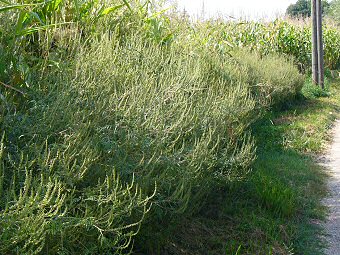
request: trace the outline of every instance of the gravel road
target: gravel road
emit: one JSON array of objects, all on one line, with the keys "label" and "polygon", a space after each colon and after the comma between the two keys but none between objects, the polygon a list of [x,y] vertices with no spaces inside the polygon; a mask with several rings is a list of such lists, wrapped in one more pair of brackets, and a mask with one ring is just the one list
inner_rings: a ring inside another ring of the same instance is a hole
[{"label": "gravel road", "polygon": [[330,193],[328,197],[324,199],[323,204],[329,208],[329,214],[325,226],[327,236],[326,237],[327,243],[329,247],[325,250],[325,254],[330,255],[340,255],[340,119],[335,124],[334,130],[333,141],[331,145],[325,158],[325,162],[323,163],[329,171],[330,177],[328,183],[328,187]]}]

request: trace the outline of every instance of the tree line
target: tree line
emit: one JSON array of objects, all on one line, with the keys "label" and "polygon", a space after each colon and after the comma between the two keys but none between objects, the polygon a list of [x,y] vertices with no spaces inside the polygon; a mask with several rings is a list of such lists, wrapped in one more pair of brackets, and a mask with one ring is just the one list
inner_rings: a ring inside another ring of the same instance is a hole
[{"label": "tree line", "polygon": [[[292,4],[287,8],[286,13],[289,16],[293,18],[303,18],[310,17],[311,15],[311,1],[309,0],[299,0],[294,4]],[[334,0],[330,2],[325,0],[323,0],[322,3],[323,15],[325,15],[329,16],[335,20],[339,22],[340,22],[340,0]]]}]

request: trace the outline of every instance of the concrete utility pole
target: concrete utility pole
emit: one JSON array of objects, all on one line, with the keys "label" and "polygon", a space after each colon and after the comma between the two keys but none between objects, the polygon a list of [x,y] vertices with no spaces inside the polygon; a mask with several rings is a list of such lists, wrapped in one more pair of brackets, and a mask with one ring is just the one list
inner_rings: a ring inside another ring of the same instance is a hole
[{"label": "concrete utility pole", "polygon": [[312,2],[312,58],[312,78],[314,83],[320,85],[323,90],[324,88],[324,54],[323,47],[322,24],[322,4],[321,0],[311,0]]},{"label": "concrete utility pole", "polygon": [[323,39],[322,20],[322,4],[321,0],[317,0],[317,6],[316,4],[317,14],[317,19],[318,35],[317,33],[318,39],[318,72],[319,70],[318,84],[322,87],[320,88],[324,89],[324,58]]},{"label": "concrete utility pole", "polygon": [[314,84],[318,84],[319,80],[318,79],[319,75],[318,68],[318,49],[317,44],[318,46],[317,33],[317,21],[316,8],[316,4],[317,0],[311,0],[312,2],[311,6],[312,10],[311,9],[312,19],[312,79]]}]

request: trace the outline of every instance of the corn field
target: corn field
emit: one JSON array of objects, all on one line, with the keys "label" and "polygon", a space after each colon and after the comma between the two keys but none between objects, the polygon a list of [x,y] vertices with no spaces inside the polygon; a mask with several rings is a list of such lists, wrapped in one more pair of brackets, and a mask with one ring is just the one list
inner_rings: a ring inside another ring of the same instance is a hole
[{"label": "corn field", "polygon": [[[209,32],[203,40],[211,44],[212,37],[215,39],[213,43],[218,47],[229,47],[233,48],[235,47],[248,48],[253,51],[259,52],[264,55],[275,53],[287,56],[294,57],[296,63],[301,71],[309,71],[311,64],[311,54],[312,50],[311,35],[311,23],[308,21],[301,23],[295,22],[291,20],[277,20],[269,23],[247,22],[220,22],[216,21],[202,24]],[[338,27],[326,24],[324,27],[324,40],[325,62],[326,68],[332,70],[340,69],[340,31]]]}]

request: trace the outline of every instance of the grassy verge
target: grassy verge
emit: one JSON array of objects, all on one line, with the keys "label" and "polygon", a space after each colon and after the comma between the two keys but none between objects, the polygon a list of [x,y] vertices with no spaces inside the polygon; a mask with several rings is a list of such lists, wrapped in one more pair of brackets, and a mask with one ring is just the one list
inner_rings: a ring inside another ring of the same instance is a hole
[{"label": "grassy verge", "polygon": [[258,148],[258,157],[254,165],[252,177],[245,181],[236,183],[212,197],[209,201],[214,201],[206,208],[201,217],[184,223],[180,229],[180,240],[175,240],[169,248],[173,253],[192,254],[197,254],[197,247],[201,247],[199,254],[259,254],[296,254],[313,255],[322,254],[321,250],[323,243],[316,237],[323,231],[316,223],[324,217],[326,209],[321,206],[320,201],[326,192],[325,182],[326,176],[320,166],[315,163],[315,155],[323,151],[330,137],[329,130],[334,120],[338,116],[340,99],[340,82],[331,81],[328,86],[328,96],[320,97],[319,91],[307,82],[303,90],[302,98],[282,109],[270,113],[262,120],[253,126],[253,130]]}]

